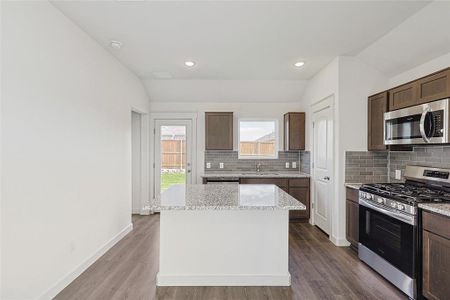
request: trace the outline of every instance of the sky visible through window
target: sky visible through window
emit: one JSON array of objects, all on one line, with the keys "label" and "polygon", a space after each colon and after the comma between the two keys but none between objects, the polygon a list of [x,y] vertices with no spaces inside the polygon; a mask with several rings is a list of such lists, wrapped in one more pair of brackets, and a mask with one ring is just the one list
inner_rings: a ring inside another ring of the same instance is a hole
[{"label": "sky visible through window", "polygon": [[256,141],[264,137],[275,134],[275,121],[240,121],[240,141]]}]

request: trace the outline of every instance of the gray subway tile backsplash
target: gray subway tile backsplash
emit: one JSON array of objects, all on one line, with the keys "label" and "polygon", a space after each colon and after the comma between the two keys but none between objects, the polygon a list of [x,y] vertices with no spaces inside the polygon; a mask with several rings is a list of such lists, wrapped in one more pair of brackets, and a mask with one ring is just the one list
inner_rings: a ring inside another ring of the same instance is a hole
[{"label": "gray subway tile backsplash", "polygon": [[309,151],[301,151],[300,154],[300,171],[304,173],[310,174],[311,172],[311,156]]},{"label": "gray subway tile backsplash", "polygon": [[[433,167],[446,168],[450,169],[450,146],[415,146],[412,151],[390,151],[389,156],[389,176],[391,181],[397,181],[395,178],[395,170],[401,170],[403,175],[407,165],[416,165]],[[403,176],[401,180],[404,180]]]},{"label": "gray subway tile backsplash", "polygon": [[[417,165],[446,168],[450,168],[450,145],[446,146],[415,146],[412,151],[347,151],[345,159],[345,181],[357,183],[384,182],[395,182],[395,170],[401,170],[403,175],[407,165]],[[279,151],[279,159],[238,159],[238,151],[205,151],[205,172],[229,171],[239,171],[237,172],[256,171],[256,163],[261,163],[261,171],[272,172],[270,171],[285,172],[296,172],[300,171],[306,173],[311,173],[311,155],[310,151],[290,152]],[[206,162],[211,162],[211,169],[206,169]],[[224,168],[220,170],[219,165],[220,161],[224,163]],[[297,168],[292,168],[292,162],[297,162]],[[286,161],[290,164],[290,169],[285,168]]]},{"label": "gray subway tile backsplash", "polygon": [[407,165],[415,165],[444,168],[450,169],[450,145],[444,146],[415,146],[412,151],[346,151],[345,182],[359,182],[363,183],[372,182],[395,182],[400,180],[395,180],[395,170],[401,170],[402,177],[401,181],[404,181],[404,173]]},{"label": "gray subway tile backsplash", "polygon": [[347,151],[345,161],[346,165],[345,172],[345,182],[361,183],[378,182],[388,182],[388,153],[386,152],[351,151]]},{"label": "gray subway tile backsplash", "polygon": [[[245,172],[248,171],[256,171],[256,163],[261,163],[261,172],[268,172],[274,171],[281,172],[298,172],[300,171],[305,172],[307,169],[309,174],[309,161],[305,162],[301,160],[302,152],[288,152],[280,151],[277,159],[238,159],[238,151],[227,151],[211,150],[205,152],[205,172],[228,171],[226,172],[239,171]],[[224,168],[220,170],[219,166],[220,162],[224,163]],[[206,168],[206,163],[211,163],[211,169]],[[296,168],[292,168],[292,162],[296,162]],[[309,155],[305,155],[303,160],[309,159]],[[289,168],[284,167],[286,163],[289,163]]]}]

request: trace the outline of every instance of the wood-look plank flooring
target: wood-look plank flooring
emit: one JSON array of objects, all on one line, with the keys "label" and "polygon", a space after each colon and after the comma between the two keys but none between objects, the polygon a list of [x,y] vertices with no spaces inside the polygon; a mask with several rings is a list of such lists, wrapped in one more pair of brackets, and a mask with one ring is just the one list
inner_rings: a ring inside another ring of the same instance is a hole
[{"label": "wood-look plank flooring", "polygon": [[380,299],[387,300],[408,298],[359,260],[356,254],[348,248],[334,246],[320,230],[307,223],[291,223],[289,237],[289,268],[292,278],[292,287],[156,287],[156,276],[158,269],[159,231],[159,214],[148,216],[133,216],[134,230],[118,243],[54,298],[64,300],[80,299],[85,300],[94,299],[98,300],[109,299],[145,299],[214,300],[243,300],[326,299]]}]

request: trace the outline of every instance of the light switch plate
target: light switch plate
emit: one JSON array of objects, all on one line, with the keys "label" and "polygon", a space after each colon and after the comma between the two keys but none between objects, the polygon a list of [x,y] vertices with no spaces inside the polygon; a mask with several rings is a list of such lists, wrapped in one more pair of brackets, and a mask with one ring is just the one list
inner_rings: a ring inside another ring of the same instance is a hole
[{"label": "light switch plate", "polygon": [[395,179],[397,180],[401,180],[401,175],[402,177],[401,170],[395,170]]},{"label": "light switch plate", "polygon": [[219,164],[219,168],[222,169],[224,168],[224,163],[222,162],[220,163]]},{"label": "light switch plate", "polygon": [[209,162],[206,163],[206,168],[209,169],[211,168],[211,163]]},{"label": "light switch plate", "polygon": [[293,161],[295,162],[292,162],[292,168],[297,168],[297,162]]},{"label": "light switch plate", "polygon": [[289,166],[289,162],[286,162],[285,164],[285,168],[287,168],[288,170]]}]

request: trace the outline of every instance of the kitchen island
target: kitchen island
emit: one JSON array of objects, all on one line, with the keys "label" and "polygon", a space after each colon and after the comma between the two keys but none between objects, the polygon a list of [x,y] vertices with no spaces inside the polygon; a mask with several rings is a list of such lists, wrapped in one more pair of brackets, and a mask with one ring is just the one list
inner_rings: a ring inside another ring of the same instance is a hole
[{"label": "kitchen island", "polygon": [[290,275],[288,269],[288,232],[289,210],[306,210],[305,206],[275,185],[242,185],[234,184],[200,185],[178,185],[170,187],[156,202],[153,208],[161,213],[160,218],[160,261],[157,282],[157,286],[290,286]]}]

